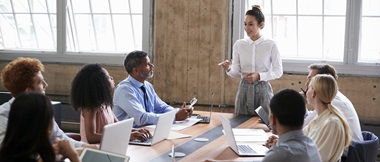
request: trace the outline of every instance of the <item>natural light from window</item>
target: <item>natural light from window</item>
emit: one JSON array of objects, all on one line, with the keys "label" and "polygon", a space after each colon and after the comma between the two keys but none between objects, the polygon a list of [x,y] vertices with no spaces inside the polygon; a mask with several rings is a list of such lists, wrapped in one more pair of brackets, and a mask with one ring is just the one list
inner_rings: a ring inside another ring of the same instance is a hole
[{"label": "natural light from window", "polygon": [[246,0],[246,10],[250,9],[252,5],[256,4],[260,5],[265,16],[265,25],[263,32],[265,36],[274,39],[277,43],[284,59],[307,60],[318,60],[343,61],[344,55],[344,44],[346,4],[346,0],[297,0]]},{"label": "natural light from window", "polygon": [[[77,53],[88,52],[103,52],[118,53],[122,54],[134,50],[142,50],[143,16],[143,0],[67,0],[66,11],[66,28],[64,28],[66,34],[65,51]],[[0,0],[0,50],[15,50],[38,51],[57,51],[57,29],[57,0]]]}]

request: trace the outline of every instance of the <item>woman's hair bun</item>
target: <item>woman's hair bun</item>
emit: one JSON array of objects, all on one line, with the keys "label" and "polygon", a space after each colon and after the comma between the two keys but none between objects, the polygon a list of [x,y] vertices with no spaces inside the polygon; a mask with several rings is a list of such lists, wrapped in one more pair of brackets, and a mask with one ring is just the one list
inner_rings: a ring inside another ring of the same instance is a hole
[{"label": "woman's hair bun", "polygon": [[258,9],[257,10],[261,11],[261,7],[258,5],[254,5],[252,6],[252,10]]}]

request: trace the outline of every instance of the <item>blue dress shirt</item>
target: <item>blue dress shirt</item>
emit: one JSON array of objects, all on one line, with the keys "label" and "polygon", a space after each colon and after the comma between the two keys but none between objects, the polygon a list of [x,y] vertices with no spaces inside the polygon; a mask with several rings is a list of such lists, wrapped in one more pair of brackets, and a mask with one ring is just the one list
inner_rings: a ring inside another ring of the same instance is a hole
[{"label": "blue dress shirt", "polygon": [[320,162],[322,161],[317,147],[314,141],[309,138],[310,137],[305,136],[302,130],[294,130],[296,131],[291,131],[284,134],[280,136],[278,140],[276,145],[271,148],[267,153],[262,162],[281,162],[279,161],[288,162]]},{"label": "blue dress shirt", "polygon": [[[175,109],[168,105],[160,99],[154,90],[153,85],[145,80],[144,84],[136,80],[132,76],[128,76],[128,77],[119,83],[115,89],[114,94],[113,102],[114,106],[113,107],[113,111],[119,121],[134,117],[134,127],[139,127],[150,124],[156,124],[158,120],[159,115],[171,111]],[[146,106],[146,110],[144,104],[144,93],[140,88],[143,84],[145,87],[148,98]]]}]

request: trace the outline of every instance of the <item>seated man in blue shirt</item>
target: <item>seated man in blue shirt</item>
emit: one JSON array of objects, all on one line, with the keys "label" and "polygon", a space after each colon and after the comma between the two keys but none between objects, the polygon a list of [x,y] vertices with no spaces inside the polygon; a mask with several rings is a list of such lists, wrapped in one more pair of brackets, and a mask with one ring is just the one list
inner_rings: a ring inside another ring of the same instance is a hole
[{"label": "seated man in blue shirt", "polygon": [[274,95],[270,102],[270,108],[269,119],[272,129],[273,133],[278,135],[279,137],[276,144],[272,146],[265,157],[264,156],[263,162],[293,161],[312,162],[320,162],[321,158],[317,147],[314,141],[309,138],[310,137],[305,136],[302,130],[304,120],[304,116],[306,111],[305,105],[305,101],[301,94],[294,90],[288,89],[284,89]]},{"label": "seated man in blue shirt", "polygon": [[[128,72],[129,76],[125,79],[119,83],[115,89],[113,101],[114,106],[113,111],[119,121],[134,117],[134,127],[139,127],[150,124],[156,124],[161,113],[162,114],[171,111],[175,109],[161,100],[156,93],[154,89],[152,84],[145,80],[153,77],[154,66],[151,62],[146,52],[142,51],[134,51],[129,53],[126,57],[124,61],[124,69]],[[176,114],[176,120],[184,120],[192,115],[192,108],[187,108],[185,102],[182,107]]]}]

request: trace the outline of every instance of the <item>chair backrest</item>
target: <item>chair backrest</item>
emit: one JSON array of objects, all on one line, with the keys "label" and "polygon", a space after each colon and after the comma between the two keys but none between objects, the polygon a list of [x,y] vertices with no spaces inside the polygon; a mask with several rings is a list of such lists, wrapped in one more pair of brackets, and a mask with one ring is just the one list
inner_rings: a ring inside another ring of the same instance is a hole
[{"label": "chair backrest", "polygon": [[375,162],[377,158],[378,149],[379,145],[379,140],[377,136],[371,132],[367,131],[362,131],[362,133],[364,141],[362,142],[351,142],[347,156],[347,158],[346,162]]}]

